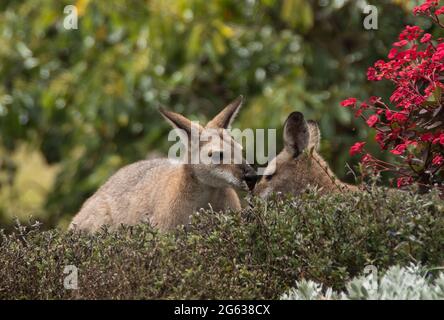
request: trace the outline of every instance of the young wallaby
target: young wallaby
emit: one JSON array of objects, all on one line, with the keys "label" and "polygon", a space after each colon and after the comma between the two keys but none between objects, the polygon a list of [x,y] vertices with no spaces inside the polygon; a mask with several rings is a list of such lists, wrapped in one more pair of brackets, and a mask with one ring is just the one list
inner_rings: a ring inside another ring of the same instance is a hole
[{"label": "young wallaby", "polygon": [[284,149],[268,165],[264,172],[263,176],[254,188],[254,194],[266,198],[274,193],[298,195],[305,191],[308,185],[320,187],[322,193],[335,192],[353,191],[358,189],[357,187],[343,183],[333,173],[324,159],[320,156],[318,152],[320,141],[320,131],[317,125],[314,121],[306,121],[302,113],[298,112],[294,112],[289,115],[284,125]]},{"label": "young wallaby", "polygon": [[[211,208],[217,211],[228,209],[240,210],[241,206],[235,189],[249,190],[247,183],[256,180],[256,173],[242,156],[242,148],[228,133],[226,129],[230,126],[242,104],[242,97],[239,97],[211,120],[204,128],[179,114],[161,109],[160,113],[175,129],[179,129],[181,140],[185,148],[185,155],[180,161],[167,159],[146,160],[137,162],[122,168],[115,174],[92,196],[86,201],[71,223],[70,228],[94,232],[104,225],[114,228],[122,224],[132,225],[142,222],[146,222],[163,231],[169,230],[179,225],[188,223],[190,215],[202,208]],[[190,156],[200,156],[201,149],[206,151],[211,162],[203,162],[190,163]],[[220,139],[204,139],[200,142],[199,136],[211,132],[216,132]],[[198,151],[191,145],[197,134]],[[239,152],[227,152],[227,148],[235,149]],[[236,155],[241,158],[234,161]]]}]

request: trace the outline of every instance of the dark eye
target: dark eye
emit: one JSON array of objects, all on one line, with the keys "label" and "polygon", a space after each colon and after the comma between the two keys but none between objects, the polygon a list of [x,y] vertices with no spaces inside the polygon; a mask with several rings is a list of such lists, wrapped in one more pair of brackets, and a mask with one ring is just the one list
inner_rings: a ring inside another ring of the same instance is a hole
[{"label": "dark eye", "polygon": [[272,175],[267,175],[265,176],[265,180],[268,181],[272,180],[272,179],[274,175],[275,174],[270,174]]}]

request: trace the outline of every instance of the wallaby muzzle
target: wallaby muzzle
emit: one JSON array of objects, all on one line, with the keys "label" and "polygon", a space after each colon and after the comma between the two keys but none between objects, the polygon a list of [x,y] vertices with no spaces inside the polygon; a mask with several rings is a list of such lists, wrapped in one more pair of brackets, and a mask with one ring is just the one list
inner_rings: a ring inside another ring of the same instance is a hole
[{"label": "wallaby muzzle", "polygon": [[244,165],[243,169],[244,171],[244,181],[246,182],[249,189],[251,191],[254,189],[255,185],[258,180],[259,177],[254,169],[249,165]]}]

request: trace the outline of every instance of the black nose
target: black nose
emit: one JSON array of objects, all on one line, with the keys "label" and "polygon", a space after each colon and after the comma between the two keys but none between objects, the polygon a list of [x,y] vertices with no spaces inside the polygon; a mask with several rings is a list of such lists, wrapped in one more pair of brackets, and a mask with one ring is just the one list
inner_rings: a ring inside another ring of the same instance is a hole
[{"label": "black nose", "polygon": [[248,186],[250,190],[253,190],[257,181],[258,181],[259,176],[256,174],[255,169],[254,171],[251,167],[249,168],[248,168],[244,175],[244,179]]}]

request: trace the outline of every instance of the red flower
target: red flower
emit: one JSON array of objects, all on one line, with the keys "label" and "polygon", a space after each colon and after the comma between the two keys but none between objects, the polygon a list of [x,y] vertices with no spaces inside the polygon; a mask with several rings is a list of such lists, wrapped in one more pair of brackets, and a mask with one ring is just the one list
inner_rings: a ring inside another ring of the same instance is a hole
[{"label": "red flower", "polygon": [[435,165],[441,165],[443,163],[444,159],[444,157],[440,155],[437,155],[433,158],[432,163]]},{"label": "red flower", "polygon": [[367,73],[367,79],[370,81],[378,81],[382,80],[382,77],[379,75],[378,74],[376,69],[372,67],[369,67]]},{"label": "red flower", "polygon": [[413,140],[409,140],[404,143],[408,146],[418,147],[416,146],[418,146],[418,142]]},{"label": "red flower", "polygon": [[355,107],[357,100],[356,98],[349,98],[341,102],[341,106],[344,107],[348,107],[350,106]]},{"label": "red flower", "polygon": [[362,157],[361,162],[364,164],[369,164],[373,159],[373,157],[369,154],[368,153],[366,154]]},{"label": "red flower", "polygon": [[385,135],[381,132],[378,132],[375,137],[375,139],[381,146],[381,148],[384,144],[383,141],[384,143],[384,139]]},{"label": "red flower", "polygon": [[420,42],[422,43],[426,43],[430,41],[432,37],[431,34],[427,33],[421,38]]},{"label": "red flower", "polygon": [[433,134],[431,133],[424,133],[426,134],[422,134],[420,137],[420,140],[424,142],[431,142],[433,139]]},{"label": "red flower", "polygon": [[444,134],[439,134],[437,137],[436,135],[432,143],[434,144],[438,144],[438,143],[442,145],[444,145]]},{"label": "red flower", "polygon": [[392,59],[396,57],[398,53],[398,50],[396,48],[392,48],[389,53],[388,56],[389,59]]},{"label": "red flower", "polygon": [[435,52],[432,57],[432,61],[437,62],[439,62],[443,60],[444,58],[444,43],[441,43],[437,45],[436,52]]},{"label": "red flower", "polygon": [[444,6],[441,7],[435,11],[436,16],[437,15],[441,15],[444,14]]},{"label": "red flower", "polygon": [[400,144],[396,146],[395,149],[394,149],[390,151],[391,153],[396,155],[400,155],[404,153],[407,147],[407,145],[405,144]]},{"label": "red flower", "polygon": [[367,119],[366,123],[367,123],[369,127],[373,127],[379,120],[379,119],[377,115],[372,115]]},{"label": "red flower", "polygon": [[363,148],[365,144],[365,142],[356,142],[350,149],[349,154],[350,152],[350,156],[353,156],[359,153],[361,153]]},{"label": "red flower", "polygon": [[[440,123],[429,121],[432,114],[436,117],[439,112],[438,107],[442,102],[440,95],[444,90],[444,37],[434,38],[430,33],[426,33],[418,26],[412,25],[404,28],[388,54],[388,60],[378,60],[367,70],[367,78],[371,81],[387,80],[394,85],[390,98],[391,105],[376,95],[357,107],[355,98],[351,98],[343,102],[342,106],[353,106],[356,116],[361,116],[364,111],[368,114],[365,120],[368,126],[376,129],[375,139],[381,149],[398,156],[392,163],[381,161],[366,153],[361,159],[361,163],[367,167],[371,167],[378,172],[386,171],[397,175],[397,187],[403,187],[421,179],[417,172],[429,172],[432,176],[429,182],[421,180],[421,184],[431,189],[438,183],[444,197],[444,182],[441,169],[444,164],[444,130],[432,125]],[[423,0],[423,4],[416,6],[413,13],[427,15],[439,28],[444,29],[437,16],[444,15],[444,6],[438,7],[439,0]],[[363,151],[364,142],[357,142],[350,149],[350,155],[355,155]],[[415,168],[411,167],[414,159],[431,159],[431,161],[415,161]]]},{"label": "red flower", "polygon": [[369,100],[370,104],[372,104],[372,105],[378,102],[380,98],[380,97],[375,96],[371,96]]},{"label": "red flower", "polygon": [[392,46],[397,47],[403,47],[407,45],[408,43],[408,41],[406,40],[401,40],[392,44],[394,45]]},{"label": "red flower", "polygon": [[423,32],[423,31],[420,27],[416,26],[408,26],[410,25],[406,26],[399,36],[400,41],[405,40],[412,41],[418,39],[418,38]]},{"label": "red flower", "polygon": [[368,109],[369,107],[369,106],[366,102],[362,102],[360,106],[361,109]]},{"label": "red flower", "polygon": [[415,15],[419,13],[426,13],[431,7],[439,5],[438,4],[438,0],[427,0],[425,3],[419,6],[416,6],[413,10],[413,12]]},{"label": "red flower", "polygon": [[408,119],[406,115],[403,113],[398,112],[400,113],[395,113],[393,116],[393,120],[399,123],[403,123],[404,122]]},{"label": "red flower", "polygon": [[404,186],[409,185],[413,182],[413,178],[411,177],[402,177],[397,179],[397,187],[400,188]]}]

